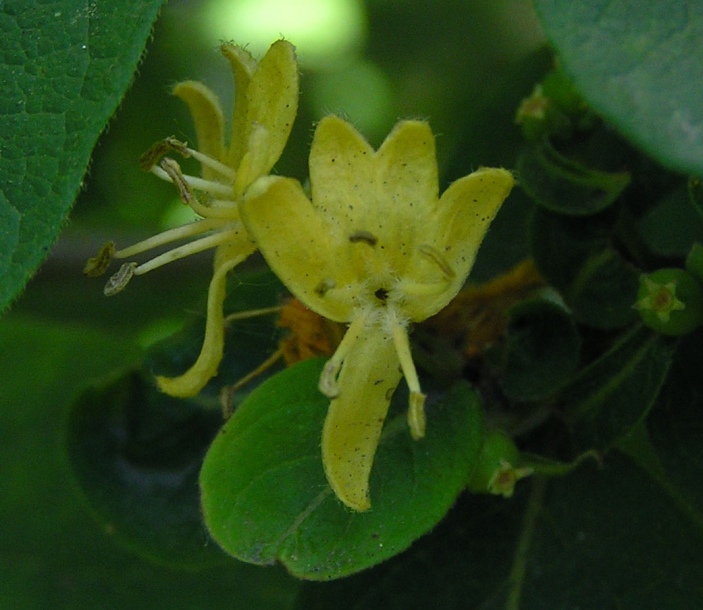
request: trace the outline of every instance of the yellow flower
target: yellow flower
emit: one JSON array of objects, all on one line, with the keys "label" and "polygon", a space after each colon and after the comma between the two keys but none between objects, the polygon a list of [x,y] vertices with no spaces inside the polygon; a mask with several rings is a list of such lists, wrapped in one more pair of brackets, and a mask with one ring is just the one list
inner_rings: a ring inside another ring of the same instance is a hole
[{"label": "yellow flower", "polygon": [[425,431],[424,400],[408,340],[408,324],[426,319],[446,306],[464,284],[485,232],[512,187],[514,178],[507,170],[483,168],[451,184],[439,199],[434,137],[428,125],[420,121],[400,121],[376,152],[352,126],[337,117],[326,117],[317,126],[310,154],[311,202],[295,179],[267,176],[252,184],[241,207],[242,219],[271,267],[297,298],[314,311],[334,321],[349,323],[347,332],[321,375],[319,388],[331,401],[323,430],[322,453],[326,476],[335,493],[348,506],[360,512],[369,508],[368,481],[377,446],[392,394],[404,375],[410,391],[408,419],[413,438],[420,439]]},{"label": "yellow flower", "polygon": [[[256,245],[242,224],[239,213],[239,204],[246,190],[256,179],[269,173],[284,149],[297,111],[298,93],[298,75],[294,47],[285,40],[274,43],[258,64],[243,48],[228,44],[222,45],[221,52],[230,63],[235,83],[235,99],[229,144],[225,142],[224,116],[218,99],[210,89],[200,82],[188,81],[177,84],[172,92],[187,103],[194,120],[199,149],[195,150],[172,138],[159,142],[142,157],[141,165],[158,176],[175,184],[182,200],[202,218],[192,223],[164,232],[125,249],[115,250],[113,244],[108,244],[85,268],[87,275],[99,275],[105,271],[112,257],[124,259],[178,240],[192,240],[142,264],[126,263],[110,280],[105,288],[107,296],[120,292],[133,275],[140,275],[180,258],[215,247],[214,273],[209,287],[205,336],[201,353],[194,365],[182,375],[174,378],[157,377],[159,387],[168,394],[181,397],[195,396],[216,373],[223,354],[224,332],[223,304],[226,294],[226,274],[255,251]],[[184,175],[175,159],[162,158],[168,151],[195,158],[201,165],[201,177]]]}]

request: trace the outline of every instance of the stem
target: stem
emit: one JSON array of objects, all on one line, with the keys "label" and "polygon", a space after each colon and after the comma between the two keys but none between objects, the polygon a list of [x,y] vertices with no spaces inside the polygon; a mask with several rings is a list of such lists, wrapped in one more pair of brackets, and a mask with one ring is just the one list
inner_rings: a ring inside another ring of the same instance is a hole
[{"label": "stem", "polygon": [[522,529],[518,542],[509,579],[511,587],[506,610],[519,610],[522,591],[526,573],[528,553],[536,530],[537,522],[543,503],[546,487],[546,479],[542,477],[534,477],[532,489],[524,517]]}]

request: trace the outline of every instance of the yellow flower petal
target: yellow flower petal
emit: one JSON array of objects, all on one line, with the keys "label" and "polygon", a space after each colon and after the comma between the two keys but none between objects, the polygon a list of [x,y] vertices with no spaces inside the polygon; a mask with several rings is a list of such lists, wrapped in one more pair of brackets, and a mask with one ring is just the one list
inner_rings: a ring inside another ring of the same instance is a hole
[{"label": "yellow flower petal", "polygon": [[[291,131],[297,111],[298,99],[298,72],[294,46],[287,41],[279,40],[271,46],[258,65],[246,89],[246,115],[243,135],[247,152],[243,157],[239,174],[235,183],[235,191],[240,194],[257,178],[268,173],[282,153]],[[247,164],[243,163],[247,154],[252,157]],[[233,132],[232,137],[232,144],[239,135]],[[230,150],[230,156],[236,153]]]},{"label": "yellow flower petal", "polygon": [[343,241],[355,231],[364,230],[368,224],[367,215],[376,202],[368,201],[369,186],[375,183],[374,150],[363,137],[347,122],[335,116],[328,116],[321,120],[316,129],[310,153],[310,177],[312,189],[312,201],[319,214],[325,217]]},{"label": "yellow flower petal", "polygon": [[378,201],[385,205],[379,205],[376,214],[382,227],[379,231],[385,247],[394,253],[394,269],[404,273],[412,257],[411,247],[423,240],[417,235],[423,235],[428,228],[427,220],[438,197],[438,179],[434,137],[428,124],[420,121],[400,121],[393,129],[377,153],[378,181]]},{"label": "yellow flower petal", "polygon": [[445,278],[447,284],[443,289],[416,299],[408,299],[404,306],[404,311],[413,321],[421,321],[433,315],[446,306],[462,287],[473,265],[479,247],[491,223],[514,184],[514,178],[508,170],[494,168],[483,168],[452,183],[442,196],[436,208],[434,218],[427,224],[426,232],[404,279],[406,284],[427,285]]},{"label": "yellow flower petal", "polygon": [[398,359],[392,339],[385,335],[378,325],[373,325],[360,335],[344,361],[339,378],[340,394],[331,402],[324,426],[322,440],[323,462],[327,479],[340,500],[354,510],[363,511],[370,507],[369,492],[369,478],[376,450],[392,394],[401,378]]},{"label": "yellow flower petal", "polygon": [[[222,111],[217,97],[208,87],[199,82],[193,81],[186,81],[178,84],[173,88],[172,93],[187,103],[193,118],[198,144],[198,150],[202,153],[219,161],[223,161],[224,151],[224,121]],[[218,176],[210,167],[202,166],[202,176],[206,179],[211,179]]]},{"label": "yellow flower petal", "polygon": [[256,240],[260,250],[272,269],[297,298],[311,309],[332,320],[345,323],[351,319],[353,308],[351,298],[356,280],[344,255],[346,244],[342,244],[342,254],[321,217],[316,212],[297,181],[287,178],[269,176],[259,179],[249,190],[240,207],[241,216],[247,228]]},{"label": "yellow flower petal", "polygon": [[225,58],[229,61],[232,71],[234,83],[234,104],[230,127],[230,143],[227,158],[222,160],[232,167],[238,167],[247,149],[247,140],[249,131],[247,126],[248,100],[247,90],[257,66],[257,62],[248,51],[238,46],[230,44],[223,44],[220,49]]},{"label": "yellow flower petal", "polygon": [[220,246],[216,251],[213,276],[209,286],[205,335],[200,354],[193,366],[180,376],[172,378],[157,376],[156,380],[160,390],[174,397],[185,398],[197,395],[216,374],[223,355],[224,341],[224,318],[223,305],[226,295],[227,274],[254,251],[255,246],[243,231],[239,242]]}]

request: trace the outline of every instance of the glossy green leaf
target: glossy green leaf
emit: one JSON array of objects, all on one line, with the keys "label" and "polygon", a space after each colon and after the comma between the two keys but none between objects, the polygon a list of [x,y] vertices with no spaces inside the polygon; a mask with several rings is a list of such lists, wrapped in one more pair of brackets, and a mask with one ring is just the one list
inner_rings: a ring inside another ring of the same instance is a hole
[{"label": "glossy green leaf", "polygon": [[29,3],[19,0],[6,0],[0,8],[0,30],[3,42],[0,58],[0,182],[0,219],[2,223],[0,246],[0,312],[12,300],[45,257],[63,225],[69,209],[78,192],[95,142],[126,91],[143,50],[162,0],[99,0],[88,3],[78,0]]},{"label": "glossy green leaf", "polygon": [[645,418],[652,407],[666,379],[677,341],[663,337],[644,327],[638,327],[626,334],[607,352],[584,369],[575,380],[562,390],[567,416],[582,447],[589,448],[607,449],[629,433],[632,427]]},{"label": "glossy green leaf", "polygon": [[591,106],[615,126],[629,139],[667,167],[703,177],[703,98],[700,94],[700,84],[703,80],[703,5],[685,0],[598,0],[587,2],[563,2],[559,0],[536,0],[535,5],[546,33],[558,54],[564,69],[572,78]]},{"label": "glossy green leaf", "polygon": [[166,397],[134,371],[107,383],[86,390],[72,407],[67,421],[66,444],[73,473],[95,517],[112,536],[127,547],[153,561],[166,565],[196,567],[226,561],[226,557],[208,538],[202,524],[197,483],[199,471],[207,448],[222,423],[221,411],[203,410],[193,403]]},{"label": "glossy green leaf", "polygon": [[520,303],[510,310],[505,349],[503,356],[503,373],[501,377],[501,385],[508,396],[520,401],[528,401],[543,398],[556,391],[576,370],[579,364],[580,338],[573,319],[563,306],[543,299],[535,299]]},{"label": "glossy green leaf", "polygon": [[427,437],[414,442],[408,432],[404,410],[388,419],[376,458],[370,482],[372,509],[364,513],[352,512],[338,501],[325,481],[320,454],[320,437],[328,401],[317,389],[321,360],[301,362],[259,386],[237,410],[212,444],[201,472],[202,503],[205,520],[212,536],[228,552],[242,560],[259,564],[283,563],[293,575],[309,579],[328,579],[344,576],[365,569],[399,553],[436,524],[443,517],[465,485],[479,452],[483,431],[478,396],[465,385],[456,386],[445,398],[428,404]]},{"label": "glossy green leaf", "polygon": [[519,173],[520,185],[537,204],[553,212],[570,216],[588,216],[598,213],[614,203],[630,182],[630,174],[623,172],[605,172],[583,166],[561,154],[547,142],[543,142],[526,148],[518,159],[517,169]]}]

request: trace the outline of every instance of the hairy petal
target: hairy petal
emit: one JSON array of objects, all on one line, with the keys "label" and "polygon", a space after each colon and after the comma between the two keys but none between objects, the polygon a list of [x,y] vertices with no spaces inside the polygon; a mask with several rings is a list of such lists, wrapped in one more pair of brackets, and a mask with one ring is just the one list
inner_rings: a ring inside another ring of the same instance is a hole
[{"label": "hairy petal", "polygon": [[322,445],[323,464],[328,481],[340,500],[354,510],[363,511],[370,507],[369,492],[369,477],[391,397],[401,378],[399,362],[392,339],[383,333],[379,325],[373,325],[360,335],[344,361],[339,378],[340,393],[331,403],[323,428]]},{"label": "hairy petal", "polygon": [[378,170],[377,193],[378,206],[373,212],[378,225],[379,239],[393,256],[394,267],[398,273],[404,273],[411,260],[412,251],[427,228],[426,222],[438,199],[438,179],[434,137],[428,124],[421,121],[402,121],[397,123],[377,153],[377,166]]},{"label": "hairy petal", "polygon": [[[192,115],[196,132],[198,147],[200,152],[219,161],[223,161],[224,153],[224,123],[223,114],[217,96],[206,86],[199,82],[193,81],[185,81],[174,86],[172,93],[181,99],[187,104]],[[202,178],[209,179],[218,176],[210,167],[202,166]]]},{"label": "hairy petal", "polygon": [[357,231],[370,230],[369,216],[378,204],[372,195],[376,179],[375,154],[373,149],[363,137],[347,122],[335,116],[328,116],[321,120],[316,129],[310,153],[310,174],[313,204],[327,220],[329,224],[342,239],[346,240],[347,236]]},{"label": "hairy petal", "polygon": [[314,208],[297,181],[287,178],[269,176],[260,179],[249,189],[240,207],[240,214],[245,225],[272,269],[297,298],[314,311],[334,321],[347,322],[351,320],[353,309],[352,295],[358,293],[355,277],[346,256],[346,243],[338,244],[321,217]]}]

